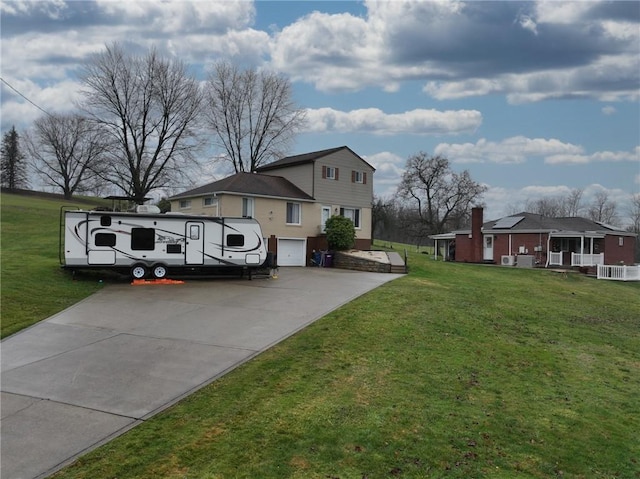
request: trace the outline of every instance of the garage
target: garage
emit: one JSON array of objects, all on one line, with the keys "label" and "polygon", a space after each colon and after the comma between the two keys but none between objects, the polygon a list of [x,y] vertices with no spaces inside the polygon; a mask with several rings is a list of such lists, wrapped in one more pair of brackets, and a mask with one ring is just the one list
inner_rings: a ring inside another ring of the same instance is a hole
[{"label": "garage", "polygon": [[278,238],[277,253],[277,262],[279,266],[306,266],[306,239],[290,238]]}]

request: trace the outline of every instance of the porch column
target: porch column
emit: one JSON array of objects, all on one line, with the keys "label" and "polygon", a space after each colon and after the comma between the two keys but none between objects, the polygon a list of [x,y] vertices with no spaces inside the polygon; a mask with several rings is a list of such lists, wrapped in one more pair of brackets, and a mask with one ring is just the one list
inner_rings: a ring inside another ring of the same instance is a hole
[{"label": "porch column", "polygon": [[434,251],[434,260],[437,261],[438,255],[438,240],[436,239],[433,241],[435,242]]}]

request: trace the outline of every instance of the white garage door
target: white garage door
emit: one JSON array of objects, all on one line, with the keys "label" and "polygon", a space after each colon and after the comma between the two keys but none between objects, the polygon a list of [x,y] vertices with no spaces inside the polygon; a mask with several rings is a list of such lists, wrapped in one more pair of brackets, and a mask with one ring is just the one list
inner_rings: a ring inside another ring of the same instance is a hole
[{"label": "white garage door", "polygon": [[277,262],[279,266],[305,266],[306,262],[305,260],[306,254],[306,239],[296,239],[286,238],[288,239],[278,238],[278,245]]}]

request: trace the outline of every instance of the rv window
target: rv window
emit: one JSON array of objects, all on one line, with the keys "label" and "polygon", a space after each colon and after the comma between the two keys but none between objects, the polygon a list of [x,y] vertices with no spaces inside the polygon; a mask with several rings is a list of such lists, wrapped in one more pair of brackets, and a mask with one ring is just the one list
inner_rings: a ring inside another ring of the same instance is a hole
[{"label": "rv window", "polygon": [[100,217],[100,222],[101,226],[105,226],[106,227],[111,226],[111,217],[106,215]]},{"label": "rv window", "polygon": [[227,236],[227,246],[233,247],[244,246],[244,235],[238,234],[230,234],[228,235]]},{"label": "rv window", "polygon": [[191,240],[199,240],[200,238],[200,229],[199,225],[191,225],[190,227],[190,231],[189,236]]},{"label": "rv window", "polygon": [[95,236],[95,246],[103,246],[112,247],[116,245],[116,235],[112,233],[97,233]]},{"label": "rv window", "polygon": [[155,244],[155,230],[152,228],[132,228],[131,233],[131,250],[154,250]]},{"label": "rv window", "polygon": [[178,254],[182,253],[182,249],[180,244],[167,244],[167,253],[172,254]]}]

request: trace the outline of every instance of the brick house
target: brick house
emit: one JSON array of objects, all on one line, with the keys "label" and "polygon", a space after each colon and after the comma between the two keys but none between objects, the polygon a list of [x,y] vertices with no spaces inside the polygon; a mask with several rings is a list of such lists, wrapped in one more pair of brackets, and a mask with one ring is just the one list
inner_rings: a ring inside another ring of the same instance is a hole
[{"label": "brick house", "polygon": [[324,224],[331,215],[340,215],[348,217],[353,221],[356,231],[356,249],[370,249],[373,194],[373,167],[346,146],[336,148],[287,157],[259,168],[255,173],[238,173],[218,181],[183,192],[170,198],[172,211],[215,216],[252,216],[260,222],[269,250],[277,254],[278,264],[282,266],[303,266],[307,264],[313,250],[325,250],[327,246]]},{"label": "brick house", "polygon": [[454,261],[479,263],[483,262],[510,265],[514,264],[549,267],[558,266],[594,266],[598,264],[634,264],[636,234],[608,225],[580,217],[551,218],[525,212],[484,223],[482,208],[472,208],[472,229],[431,236],[436,242],[436,252],[439,244],[445,244],[445,257]]}]

